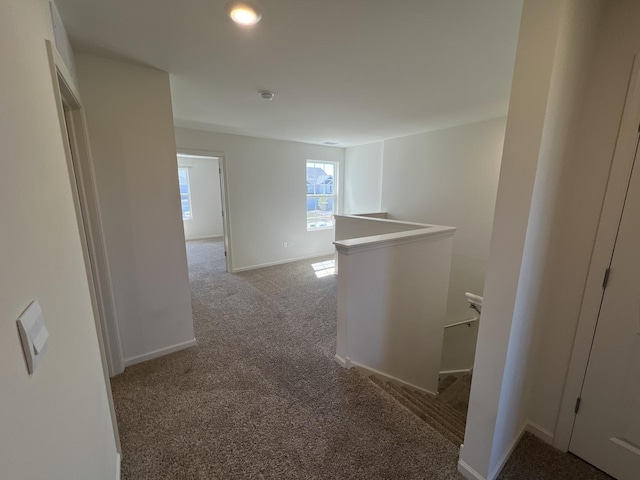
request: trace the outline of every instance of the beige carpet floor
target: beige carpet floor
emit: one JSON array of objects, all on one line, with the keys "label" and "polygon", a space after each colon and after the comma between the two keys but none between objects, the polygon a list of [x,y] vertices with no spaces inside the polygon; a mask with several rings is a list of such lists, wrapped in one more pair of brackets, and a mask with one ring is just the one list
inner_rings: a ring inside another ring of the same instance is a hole
[{"label": "beige carpet floor", "polygon": [[341,368],[333,361],[336,330],[336,276],[316,278],[310,260],[232,275],[225,272],[221,242],[188,242],[188,251],[197,347],[131,367],[112,381],[123,451],[123,478],[132,480],[169,479],[462,479],[456,468],[457,448],[411,413],[397,405],[359,373]]},{"label": "beige carpet floor", "polygon": [[[336,276],[316,278],[310,260],[231,275],[225,271],[222,243],[218,241],[202,241],[187,244],[197,347],[127,368],[123,374],[111,379],[123,451],[122,480],[243,479],[462,479],[456,468],[458,448],[358,372],[341,369],[334,361],[336,326]],[[505,480],[548,479],[577,479],[602,480],[610,478],[574,456],[561,453],[527,434],[514,452],[500,478]]]}]

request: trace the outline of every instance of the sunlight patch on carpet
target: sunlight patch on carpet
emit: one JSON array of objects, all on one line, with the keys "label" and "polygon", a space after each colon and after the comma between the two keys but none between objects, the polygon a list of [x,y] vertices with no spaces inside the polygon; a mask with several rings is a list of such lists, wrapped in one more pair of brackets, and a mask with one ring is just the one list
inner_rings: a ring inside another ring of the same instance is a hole
[{"label": "sunlight patch on carpet", "polygon": [[311,265],[314,270],[316,277],[319,278],[327,277],[327,276],[335,274],[335,260],[329,260],[327,261],[315,263]]}]

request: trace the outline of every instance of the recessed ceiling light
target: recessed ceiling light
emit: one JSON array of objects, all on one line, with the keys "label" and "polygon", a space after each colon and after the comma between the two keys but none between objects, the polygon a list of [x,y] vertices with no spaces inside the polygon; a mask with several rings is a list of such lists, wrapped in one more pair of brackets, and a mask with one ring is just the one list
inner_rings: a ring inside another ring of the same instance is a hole
[{"label": "recessed ceiling light", "polygon": [[338,145],[338,142],[331,141],[327,141],[322,143],[325,145],[332,146]]},{"label": "recessed ceiling light", "polygon": [[252,26],[256,24],[260,21],[262,16],[259,10],[255,6],[250,3],[242,1],[231,1],[226,4],[225,9],[228,16],[236,23],[243,26]]},{"label": "recessed ceiling light", "polygon": [[271,101],[274,97],[276,95],[272,92],[268,91],[262,91],[258,93],[263,100]]}]

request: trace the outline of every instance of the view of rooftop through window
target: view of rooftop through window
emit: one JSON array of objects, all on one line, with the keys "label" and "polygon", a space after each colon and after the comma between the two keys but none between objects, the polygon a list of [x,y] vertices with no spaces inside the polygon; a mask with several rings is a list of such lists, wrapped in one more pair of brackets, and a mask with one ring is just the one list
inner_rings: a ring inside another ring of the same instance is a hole
[{"label": "view of rooftop through window", "polygon": [[337,173],[337,164],[334,162],[325,162],[307,161],[306,167],[307,205],[307,230],[313,230],[334,227],[334,215],[336,210],[337,202],[335,184]]}]

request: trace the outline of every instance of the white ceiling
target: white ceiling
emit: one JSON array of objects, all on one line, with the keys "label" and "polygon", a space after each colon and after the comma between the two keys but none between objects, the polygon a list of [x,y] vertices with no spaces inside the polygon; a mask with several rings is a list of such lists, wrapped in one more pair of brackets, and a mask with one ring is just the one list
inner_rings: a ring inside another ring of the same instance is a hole
[{"label": "white ceiling", "polygon": [[[214,131],[321,144],[331,140],[349,146],[506,115],[522,0],[254,0],[264,14],[261,22],[251,30],[238,27],[224,15],[225,0],[55,0],[73,44],[80,50],[120,57],[170,72],[175,124]],[[259,99],[258,90],[271,89],[277,96],[270,102]]]}]

